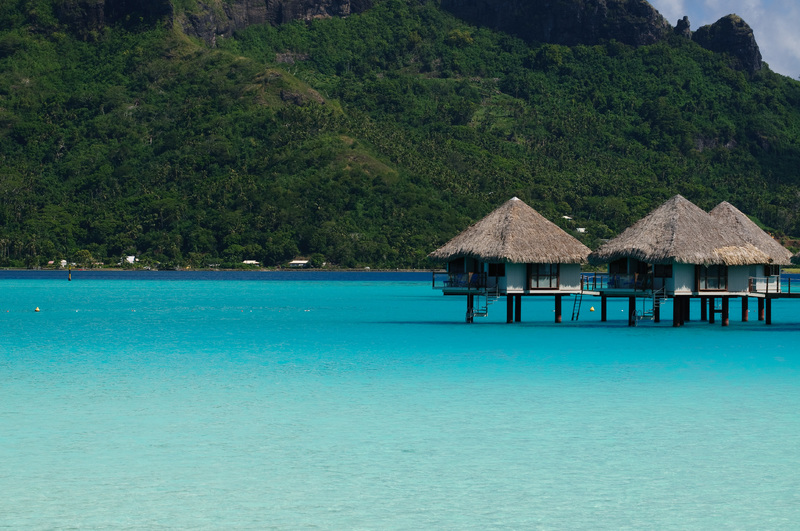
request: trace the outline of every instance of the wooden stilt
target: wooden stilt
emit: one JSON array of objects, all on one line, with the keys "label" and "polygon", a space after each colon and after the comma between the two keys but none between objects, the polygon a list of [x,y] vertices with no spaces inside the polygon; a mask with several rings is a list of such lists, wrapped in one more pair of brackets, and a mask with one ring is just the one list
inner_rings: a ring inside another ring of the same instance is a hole
[{"label": "wooden stilt", "polygon": [[771,325],[772,323],[772,299],[770,298],[766,298],[765,301],[765,324],[767,325]]},{"label": "wooden stilt", "polygon": [[758,320],[761,321],[765,320],[765,299],[763,298],[759,298],[758,301]]},{"label": "wooden stilt", "polygon": [[629,326],[636,326],[636,297],[631,296],[629,299],[628,318],[629,316]]},{"label": "wooden stilt", "polygon": [[516,295],[515,298],[515,305],[516,309],[515,314],[515,322],[521,322],[521,318],[522,296],[520,295]]},{"label": "wooden stilt", "polygon": [[562,295],[555,295],[555,323],[562,323]]},{"label": "wooden stilt", "polygon": [[708,316],[707,297],[700,297],[701,305],[701,318],[700,316],[701,321],[706,321],[708,320]]},{"label": "wooden stilt", "polygon": [[730,297],[724,296],[726,297],[722,297],[722,310],[721,323],[723,327],[729,326],[729,303]]},{"label": "wooden stilt", "polygon": [[683,322],[689,322],[690,320],[691,297],[687,296],[685,298],[684,296],[683,317]]},{"label": "wooden stilt", "polygon": [[601,322],[607,322],[607,298],[604,294],[602,297],[601,295]]},{"label": "wooden stilt", "polygon": [[467,302],[466,323],[473,323],[474,313],[474,295],[467,295]]},{"label": "wooden stilt", "polygon": [[749,299],[746,295],[741,298],[742,300],[742,322],[748,322],[749,320],[749,308],[748,310],[749,303]]},{"label": "wooden stilt", "polygon": [[715,324],[715,298],[713,297],[708,297],[709,320],[709,324]]},{"label": "wooden stilt", "polygon": [[507,323],[513,323],[514,315],[514,303],[513,296],[508,293],[506,297],[507,299]]},{"label": "wooden stilt", "polygon": [[660,323],[660,304],[656,304],[658,305],[654,305],[653,312],[653,319],[654,323]]}]

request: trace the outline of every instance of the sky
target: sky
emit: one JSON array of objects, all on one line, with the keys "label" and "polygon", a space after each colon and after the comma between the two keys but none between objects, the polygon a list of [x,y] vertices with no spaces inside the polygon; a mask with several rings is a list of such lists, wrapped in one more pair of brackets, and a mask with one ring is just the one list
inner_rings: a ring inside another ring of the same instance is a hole
[{"label": "sky", "polygon": [[710,24],[731,13],[737,14],[752,28],[763,58],[772,71],[800,80],[800,1],[796,0],[648,0],[673,26],[685,15],[689,17],[692,32],[702,26]]}]

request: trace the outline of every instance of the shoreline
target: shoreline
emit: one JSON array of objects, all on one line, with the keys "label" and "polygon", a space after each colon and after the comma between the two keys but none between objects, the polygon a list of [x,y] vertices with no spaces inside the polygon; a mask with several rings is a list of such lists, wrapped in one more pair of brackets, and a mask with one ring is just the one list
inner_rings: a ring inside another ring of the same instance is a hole
[{"label": "shoreline", "polygon": [[398,268],[394,269],[350,268],[267,268],[241,269],[203,268],[169,269],[148,269],[138,268],[134,269],[112,268],[107,268],[0,268],[0,271],[19,272],[98,272],[147,273],[155,272],[162,273],[222,272],[229,273],[233,272],[252,273],[310,273],[314,272],[323,273],[424,273],[445,271],[441,268],[413,269]]},{"label": "shoreline", "polygon": [[[20,272],[111,272],[132,273],[169,272],[180,273],[203,272],[224,272],[229,273],[233,272],[262,273],[310,273],[314,272],[319,273],[422,273],[445,272],[445,268],[429,268],[419,269],[397,268],[387,269],[359,268],[264,268],[242,269],[202,268],[170,269],[146,269],[142,268],[128,269],[112,267],[103,268],[14,268],[0,268],[0,271]],[[800,274],[800,267],[788,267],[781,270],[782,274]],[[582,273],[606,273],[602,270],[582,270]]]}]

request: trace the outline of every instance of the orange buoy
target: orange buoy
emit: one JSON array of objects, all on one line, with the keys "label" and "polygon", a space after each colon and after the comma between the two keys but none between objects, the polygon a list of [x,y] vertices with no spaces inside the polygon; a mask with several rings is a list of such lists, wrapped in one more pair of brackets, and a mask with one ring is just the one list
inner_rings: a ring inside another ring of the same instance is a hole
[{"label": "orange buoy", "polygon": [[40,311],[39,307],[36,307],[35,312],[40,312]]}]

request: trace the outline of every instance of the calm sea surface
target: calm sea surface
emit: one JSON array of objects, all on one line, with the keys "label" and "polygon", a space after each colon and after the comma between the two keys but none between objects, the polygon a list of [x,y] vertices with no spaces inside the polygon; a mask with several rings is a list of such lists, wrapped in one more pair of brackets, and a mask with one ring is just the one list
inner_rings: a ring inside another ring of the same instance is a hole
[{"label": "calm sea surface", "polygon": [[599,323],[599,302],[586,298],[579,323],[569,322],[572,306],[565,298],[565,323],[554,325],[552,298],[523,300],[523,323],[506,325],[504,300],[491,307],[489,317],[464,325],[465,300],[432,291],[428,275],[378,273],[338,275],[243,273],[74,273],[70,283],[64,273],[0,272],[0,529],[330,529],[334,530],[511,529],[798,529],[800,506],[800,299],[774,302],[772,327],[757,321],[753,303],[750,323],[739,322],[739,302],[732,303],[730,328],[696,321],[674,330],[669,320],[627,328],[627,301],[609,302],[609,323]]}]

